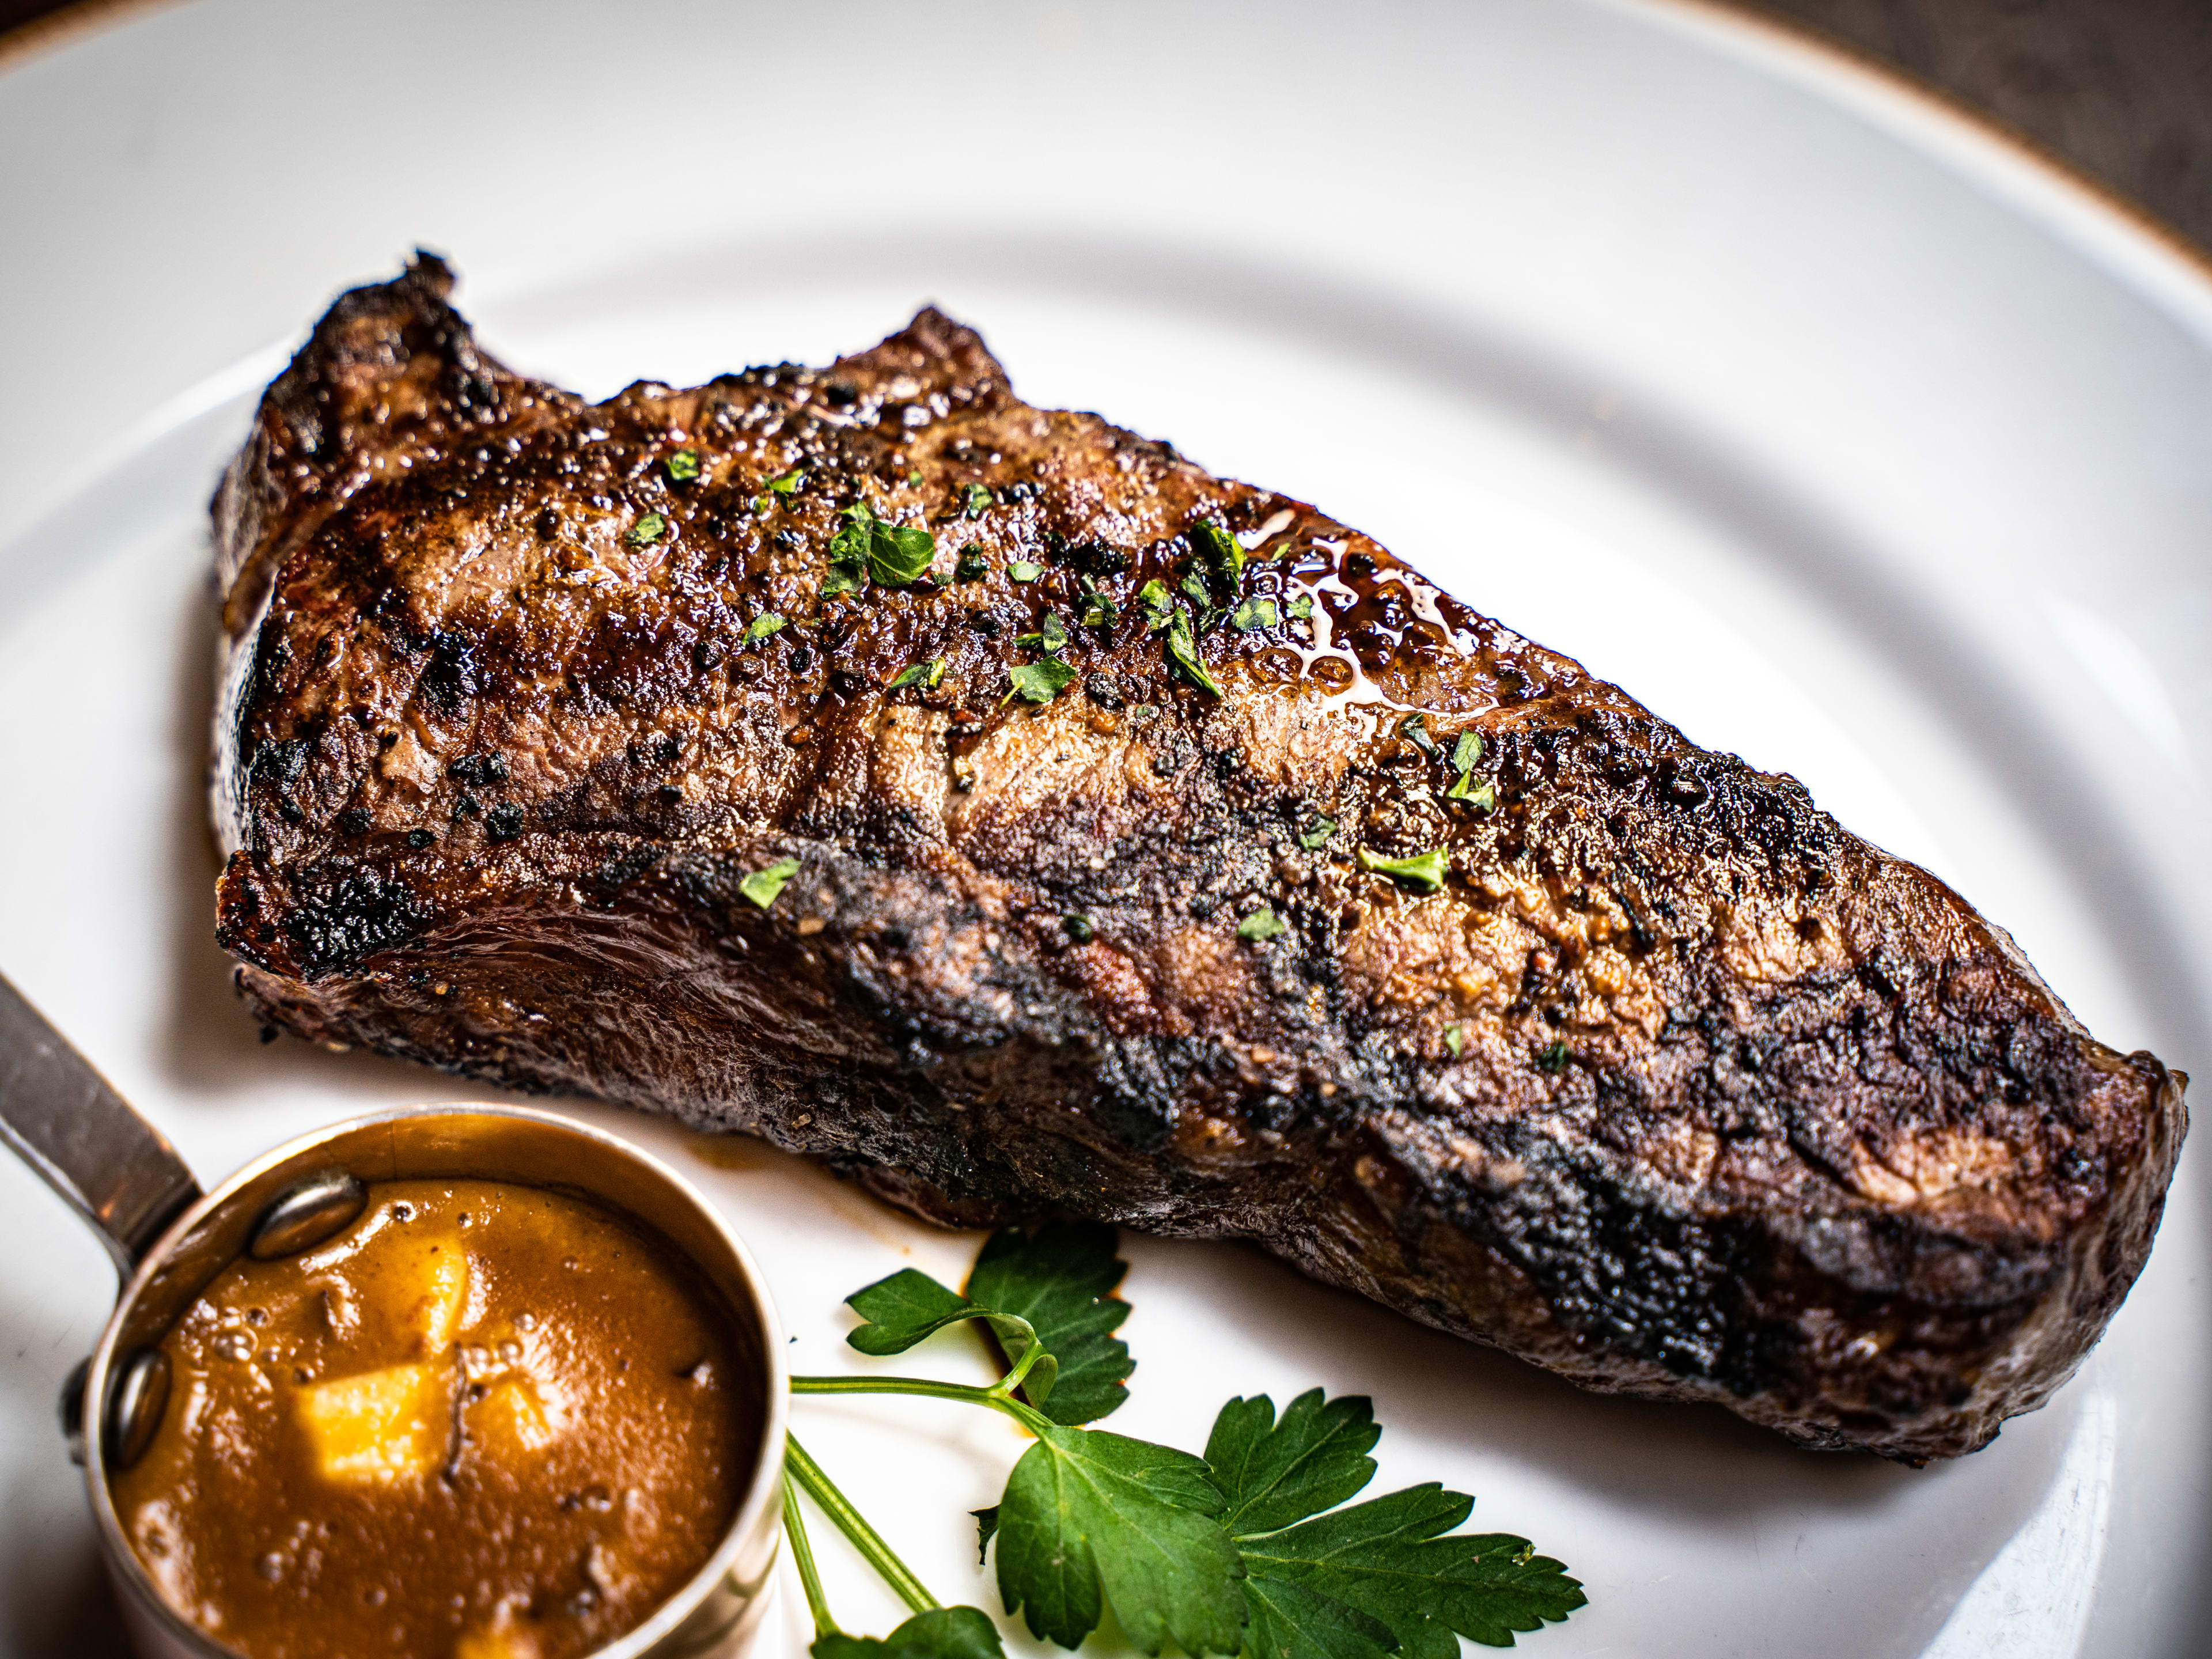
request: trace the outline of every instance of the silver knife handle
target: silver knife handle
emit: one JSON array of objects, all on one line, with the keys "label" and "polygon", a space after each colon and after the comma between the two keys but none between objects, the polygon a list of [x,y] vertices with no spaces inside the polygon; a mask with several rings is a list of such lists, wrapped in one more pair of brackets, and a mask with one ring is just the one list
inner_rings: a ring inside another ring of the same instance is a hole
[{"label": "silver knife handle", "polygon": [[174,1218],[202,1195],[196,1179],[170,1143],[129,1105],[59,1032],[0,975],[0,1138],[93,1224],[115,1259],[125,1283],[141,1259]]}]

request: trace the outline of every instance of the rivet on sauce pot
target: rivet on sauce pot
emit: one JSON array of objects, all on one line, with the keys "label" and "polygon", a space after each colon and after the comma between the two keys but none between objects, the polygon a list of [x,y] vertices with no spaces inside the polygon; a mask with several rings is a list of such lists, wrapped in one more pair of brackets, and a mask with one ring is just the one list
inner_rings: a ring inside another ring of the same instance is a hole
[{"label": "rivet on sauce pot", "polygon": [[315,1176],[287,1189],[270,1204],[254,1226],[247,1252],[255,1261],[272,1261],[295,1255],[328,1239],[352,1222],[366,1206],[368,1194],[365,1185],[349,1172],[333,1170]]},{"label": "rivet on sauce pot", "polygon": [[113,1469],[127,1468],[144,1454],[161,1422],[170,1390],[171,1370],[167,1356],[158,1348],[140,1346],[119,1359],[112,1375],[104,1426],[106,1459]]}]

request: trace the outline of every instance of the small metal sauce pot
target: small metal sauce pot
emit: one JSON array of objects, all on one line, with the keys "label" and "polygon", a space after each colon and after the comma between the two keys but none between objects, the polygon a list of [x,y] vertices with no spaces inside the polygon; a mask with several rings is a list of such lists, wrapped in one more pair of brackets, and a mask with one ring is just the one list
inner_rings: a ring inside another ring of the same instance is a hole
[{"label": "small metal sauce pot", "polygon": [[702,1197],[667,1166],[618,1138],[544,1112],[509,1107],[430,1106],[378,1113],[318,1131],[274,1149],[204,1195],[175,1150],[0,975],[0,1136],[91,1223],[117,1261],[123,1290],[95,1349],[64,1387],[62,1413],[73,1456],[83,1465],[102,1554],[137,1650],[147,1659],[238,1659],[167,1605],[123,1531],[108,1490],[110,1468],[125,1467],[150,1443],[168,1401],[167,1367],[157,1344],[217,1273],[243,1254],[267,1260],[303,1250],[344,1229],[366,1206],[368,1183],[412,1178],[485,1179],[566,1191],[635,1218],[687,1259],[722,1293],[738,1323],[732,1340],[762,1392],[759,1455],[731,1524],[705,1565],[647,1620],[590,1659],[729,1659],[749,1645],[760,1624],[781,1536],[782,1462],[788,1387],[778,1316],[747,1250]]}]

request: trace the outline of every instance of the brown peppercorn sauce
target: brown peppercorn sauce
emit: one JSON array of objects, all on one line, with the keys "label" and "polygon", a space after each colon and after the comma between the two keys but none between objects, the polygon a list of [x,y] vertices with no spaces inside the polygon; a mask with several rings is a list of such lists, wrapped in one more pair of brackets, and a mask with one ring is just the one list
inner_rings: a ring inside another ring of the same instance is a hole
[{"label": "brown peppercorn sauce", "polygon": [[251,1659],[332,1659],[374,1652],[423,1659],[561,1659],[599,1647],[639,1624],[701,1568],[726,1530],[752,1468],[763,1407],[726,1336],[731,1320],[714,1291],[665,1249],[592,1204],[553,1192],[487,1182],[403,1181],[374,1187],[363,1216],[337,1238],[289,1261],[234,1262],[215,1279],[163,1342],[174,1376],[164,1420],[148,1453],[112,1483],[116,1508],[134,1547],[172,1605],[194,1625]]}]

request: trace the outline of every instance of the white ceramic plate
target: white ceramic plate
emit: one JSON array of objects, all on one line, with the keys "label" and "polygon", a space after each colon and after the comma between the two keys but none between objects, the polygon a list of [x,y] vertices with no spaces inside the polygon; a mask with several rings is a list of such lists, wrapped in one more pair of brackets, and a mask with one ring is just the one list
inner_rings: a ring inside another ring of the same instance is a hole
[{"label": "white ceramic plate", "polygon": [[[1847,823],[1937,870],[2004,925],[2100,1036],[2197,1068],[2211,1060],[2205,775],[2212,762],[2212,284],[2185,259],[2005,143],[1863,70],[1714,12],[1589,0],[1340,6],[848,0],[835,6],[206,3],[142,11],[8,64],[0,88],[0,963],[213,1177],[279,1139],[346,1112],[465,1091],[392,1061],[257,1042],[209,938],[210,860],[197,792],[208,695],[204,499],[258,387],[336,288],[386,274],[416,241],[447,251],[492,349],[589,392],[866,345],[931,298],[981,325],[1032,401],[1086,406],[1358,522],[1475,604],[1619,680],[1702,740],[1799,774]],[[2150,1268],[2079,1380],[1978,1456],[1923,1472],[1802,1453],[1717,1413],[1601,1400],[1307,1283],[1248,1249],[1129,1240],[1135,1397],[1115,1426],[1195,1446],[1226,1395],[1322,1384],[1375,1396],[1387,1483],[1437,1478],[1479,1495],[1477,1525],[1528,1534],[1587,1581],[1590,1607],[1526,1643],[1535,1654],[2050,1659],[2202,1652],[2197,1581],[2211,1558],[2205,1188],[2192,1148]],[[111,1291],[101,1256],[27,1175],[0,1171],[0,1653],[94,1653],[114,1639],[51,1403]],[[849,1366],[842,1295],[906,1261],[956,1276],[975,1241],[920,1231],[779,1156],[711,1164],[680,1131],[627,1116],[618,1126],[689,1162],[763,1258],[805,1370]],[[943,1597],[983,1601],[965,1510],[990,1500],[1017,1444],[951,1407],[811,1404],[799,1429]],[[883,1631],[896,1611],[828,1539],[832,1592],[848,1626]],[[981,1357],[955,1343],[921,1363],[973,1376]],[[795,1613],[770,1632],[771,1659],[804,1649]]]}]

